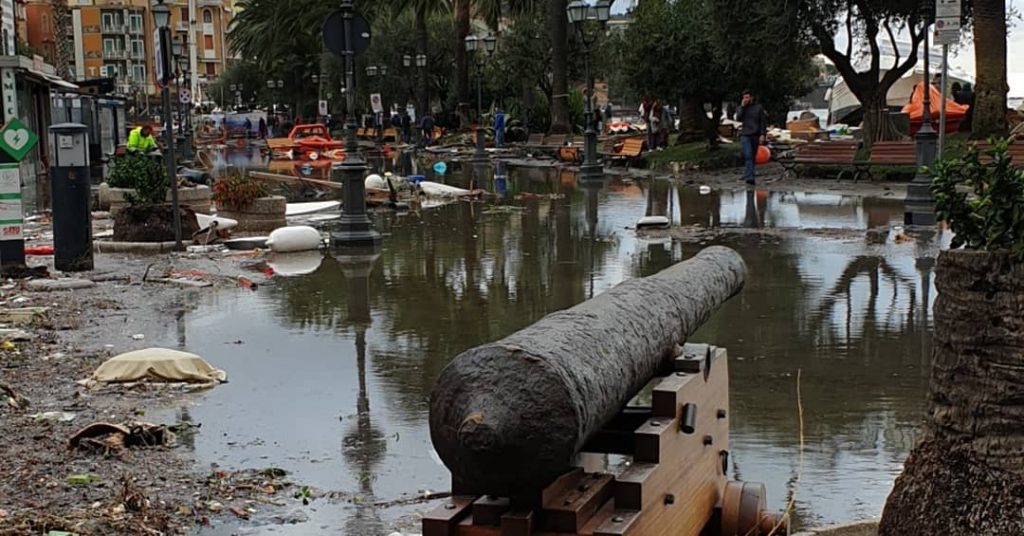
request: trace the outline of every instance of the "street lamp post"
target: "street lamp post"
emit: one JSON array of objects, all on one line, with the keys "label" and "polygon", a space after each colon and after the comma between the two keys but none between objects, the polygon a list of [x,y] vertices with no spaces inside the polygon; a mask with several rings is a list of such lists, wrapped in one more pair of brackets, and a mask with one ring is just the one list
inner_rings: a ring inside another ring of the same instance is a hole
[{"label": "street lamp post", "polygon": [[161,92],[163,113],[165,152],[164,157],[172,194],[173,226],[175,237],[175,250],[183,250],[178,184],[176,170],[173,125],[169,84],[173,78],[171,56],[170,9],[164,5],[164,0],[156,0],[156,4],[151,8],[158,34],[159,52],[158,65],[159,81],[162,85]]},{"label": "street lamp post", "polygon": [[905,225],[934,225],[936,221],[934,211],[933,200],[930,189],[931,179],[930,169],[936,158],[938,136],[932,125],[931,110],[930,52],[928,31],[931,24],[931,17],[926,15],[923,33],[924,67],[922,84],[923,96],[923,110],[922,123],[916,135],[917,171],[913,180],[907,187]]},{"label": "street lamp post", "polygon": [[[429,95],[429,89],[424,89],[424,94],[421,95],[422,102],[417,102],[417,108],[423,108],[417,110],[417,121],[424,117],[429,113],[430,100]],[[428,63],[428,59],[426,54],[420,53],[415,56],[415,64],[417,68],[417,81],[421,76],[425,80],[426,75],[425,71]],[[417,128],[416,130],[420,132],[422,138],[422,129]],[[422,140],[425,146],[428,140]]]},{"label": "street lamp post", "polygon": [[591,73],[591,50],[600,32],[588,33],[587,28],[588,22],[596,21],[601,30],[610,18],[610,0],[598,0],[597,5],[591,6],[580,0],[576,0],[567,5],[567,13],[569,21],[574,27],[584,46],[584,53],[586,88],[584,115],[585,126],[584,137],[584,162],[581,168],[581,174],[585,177],[596,177],[603,173],[602,165],[597,161],[597,133],[594,127],[593,114],[594,83]]},{"label": "street lamp post", "polygon": [[178,57],[179,68],[183,75],[183,84],[187,86],[188,90],[187,95],[187,102],[182,99],[179,105],[183,108],[184,118],[182,125],[184,137],[184,143],[183,154],[186,160],[190,161],[194,158],[193,149],[192,102],[194,93],[191,84],[190,62],[187,55],[188,47],[187,35],[182,41],[182,49],[184,53]]},{"label": "street lamp post", "polygon": [[331,234],[334,247],[353,247],[378,246],[382,240],[380,234],[375,230],[366,212],[364,175],[367,168],[359,154],[356,133],[357,126],[354,113],[354,92],[349,89],[355,87],[355,54],[353,46],[353,26],[354,8],[352,0],[342,0],[340,7],[342,15],[345,39],[343,55],[345,62],[345,97],[347,113],[345,160],[341,165],[335,168],[343,181],[343,204],[341,218],[337,229]]},{"label": "street lamp post", "polygon": [[482,82],[483,74],[482,70],[486,60],[484,56],[478,53],[482,48],[488,58],[496,49],[496,39],[491,33],[483,37],[470,35],[465,38],[465,48],[473,56],[477,73],[477,125],[475,130],[476,140],[476,150],[473,159],[480,160],[488,159],[485,152],[485,129],[483,125],[482,102]]}]

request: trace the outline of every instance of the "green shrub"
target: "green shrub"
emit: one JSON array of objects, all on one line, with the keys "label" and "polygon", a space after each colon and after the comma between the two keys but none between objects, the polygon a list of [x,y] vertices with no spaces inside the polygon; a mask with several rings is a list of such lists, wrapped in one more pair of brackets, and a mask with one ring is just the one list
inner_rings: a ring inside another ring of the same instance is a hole
[{"label": "green shrub", "polygon": [[213,199],[218,208],[224,208],[230,210],[238,210],[244,208],[256,199],[270,195],[270,187],[266,182],[253,178],[246,174],[235,174],[235,175],[219,179],[213,186]]},{"label": "green shrub", "polygon": [[936,215],[939,219],[947,222],[954,234],[951,247],[955,249],[961,247],[981,251],[1008,251],[1018,261],[1024,260],[1024,169],[1015,167],[1007,152],[1009,141],[992,139],[993,148],[987,151],[988,161],[982,163],[978,148],[970,148],[963,157],[940,162],[932,168],[933,178],[931,189],[935,202]]},{"label": "green shrub", "polygon": [[130,193],[125,196],[127,202],[131,205],[150,205],[161,204],[165,202],[169,184],[166,168],[159,162],[148,156],[129,154],[116,161],[106,180],[107,184],[112,187],[133,189],[135,193]]}]

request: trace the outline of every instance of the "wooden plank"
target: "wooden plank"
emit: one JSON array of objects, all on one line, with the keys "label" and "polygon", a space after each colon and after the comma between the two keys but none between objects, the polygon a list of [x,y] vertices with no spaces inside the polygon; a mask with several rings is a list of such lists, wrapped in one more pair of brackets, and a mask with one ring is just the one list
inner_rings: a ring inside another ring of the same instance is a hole
[{"label": "wooden plank", "polygon": [[[595,530],[594,536],[617,536],[629,534],[641,535],[636,529],[640,515],[638,511],[622,510],[615,510],[610,518]],[[679,533],[671,529],[666,532],[660,533],[649,533],[652,534],[670,534],[674,535]]]},{"label": "wooden plank", "polygon": [[533,512],[528,510],[516,510],[507,513],[502,516],[501,523],[501,536],[530,536],[533,529]]},{"label": "wooden plank", "polygon": [[565,495],[581,483],[585,475],[582,469],[577,467],[565,473],[550,484],[541,492],[541,505],[545,505],[555,504]]},{"label": "wooden plank", "polygon": [[541,518],[541,526],[545,530],[578,534],[584,526],[597,511],[612,495],[614,478],[611,474],[597,473],[587,474],[577,487],[562,497],[561,503],[545,505]]},{"label": "wooden plank", "polygon": [[614,500],[611,499],[606,501],[583,527],[579,530],[579,535],[584,536],[592,536],[597,530],[614,516]]},{"label": "wooden plank", "polygon": [[476,497],[470,496],[453,496],[443,504],[424,515],[422,522],[423,536],[455,536],[458,532],[459,522],[465,519],[471,511],[471,506]]},{"label": "wooden plank", "polygon": [[501,516],[510,509],[510,500],[506,498],[485,495],[478,498],[473,504],[472,516],[474,524],[485,525],[499,526],[501,521]]},{"label": "wooden plank", "polygon": [[[642,511],[633,534],[660,534],[697,535],[710,517],[725,481],[719,452],[728,446],[728,367],[724,349],[716,349],[707,382],[701,375],[693,375],[679,393],[679,401],[694,403],[697,407],[696,434],[681,434],[677,423],[681,413],[681,405],[675,418],[658,426],[647,426],[638,430],[638,457],[645,456],[659,459],[660,463],[637,461],[617,478],[615,491],[616,509]],[[713,438],[712,445],[704,445],[704,436]],[[726,411],[725,417],[718,418],[720,408]],[[668,495],[672,495],[672,501],[666,501]]]},{"label": "wooden plank", "polygon": [[342,189],[342,184],[335,182],[317,179],[312,179],[287,175],[265,172],[250,171],[249,176],[263,180],[270,180],[291,183],[307,183],[338,190]]}]

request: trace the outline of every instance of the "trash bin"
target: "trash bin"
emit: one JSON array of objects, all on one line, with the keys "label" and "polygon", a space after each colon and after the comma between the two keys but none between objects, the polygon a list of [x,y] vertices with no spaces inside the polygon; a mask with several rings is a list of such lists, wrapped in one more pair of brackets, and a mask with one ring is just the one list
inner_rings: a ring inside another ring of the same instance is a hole
[{"label": "trash bin", "polygon": [[90,205],[91,199],[91,186],[88,149],[88,126],[76,123],[64,123],[49,127],[49,142],[53,163],[51,170],[51,197],[53,220],[55,269],[68,272],[93,270],[93,262]]}]

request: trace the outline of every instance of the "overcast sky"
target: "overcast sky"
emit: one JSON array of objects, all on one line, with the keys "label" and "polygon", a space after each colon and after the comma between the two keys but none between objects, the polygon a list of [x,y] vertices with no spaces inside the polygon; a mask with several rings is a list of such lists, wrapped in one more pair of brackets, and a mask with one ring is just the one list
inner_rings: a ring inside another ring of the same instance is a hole
[{"label": "overcast sky", "polygon": [[[1007,42],[1008,50],[1007,66],[1011,97],[1024,97],[1024,23],[1019,18],[1012,23]],[[957,49],[951,51],[950,67],[961,69],[973,78],[975,74],[974,63],[974,49],[968,35],[965,44]],[[613,6],[613,12],[619,13],[627,11],[637,0],[614,0]],[[1007,5],[1010,10],[1024,11],[1024,0],[1007,0]],[[836,37],[838,46],[845,47],[846,42],[845,31]]]}]

